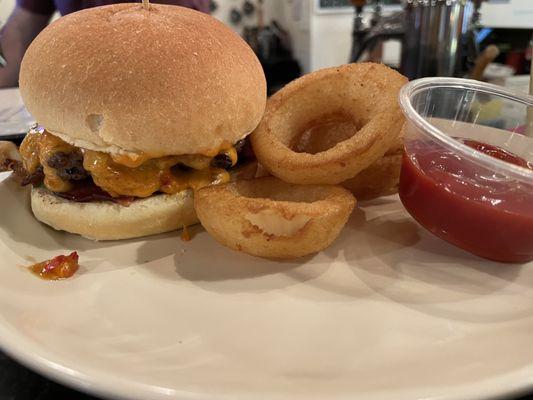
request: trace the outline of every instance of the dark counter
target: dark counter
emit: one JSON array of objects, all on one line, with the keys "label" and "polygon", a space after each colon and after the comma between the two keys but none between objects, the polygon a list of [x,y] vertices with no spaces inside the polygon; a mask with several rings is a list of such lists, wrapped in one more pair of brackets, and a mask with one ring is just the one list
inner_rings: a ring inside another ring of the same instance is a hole
[{"label": "dark counter", "polygon": [[82,394],[51,381],[27,369],[0,352],[0,400],[101,400],[94,397]]}]

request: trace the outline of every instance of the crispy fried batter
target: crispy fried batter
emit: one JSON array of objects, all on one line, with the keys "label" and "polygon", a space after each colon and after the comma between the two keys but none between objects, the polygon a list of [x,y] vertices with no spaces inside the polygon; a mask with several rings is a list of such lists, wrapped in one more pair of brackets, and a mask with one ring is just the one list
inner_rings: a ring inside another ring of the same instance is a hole
[{"label": "crispy fried batter", "polygon": [[379,197],[397,193],[399,184],[400,173],[403,154],[403,135],[400,136],[384,156],[354,177],[348,180],[344,181],[341,185],[352,192],[358,200],[370,200]]},{"label": "crispy fried batter", "polygon": [[[355,176],[381,158],[394,143],[400,134],[404,121],[397,99],[400,88],[408,81],[404,76],[381,64],[361,63],[326,69],[309,74],[291,83],[274,95],[268,102],[266,112],[260,126],[251,134],[251,141],[259,162],[273,175],[287,182],[303,184],[338,184]],[[299,140],[305,140],[304,144],[294,143]],[[320,136],[313,139],[313,132]]]},{"label": "crispy fried batter", "polygon": [[352,194],[340,187],[320,185],[298,185],[285,183],[273,177],[265,177],[252,180],[239,181],[223,185],[204,188],[195,194],[195,209],[203,226],[220,243],[230,248],[257,256],[271,258],[296,258],[317,252],[329,246],[340,233],[355,205],[355,200]]}]

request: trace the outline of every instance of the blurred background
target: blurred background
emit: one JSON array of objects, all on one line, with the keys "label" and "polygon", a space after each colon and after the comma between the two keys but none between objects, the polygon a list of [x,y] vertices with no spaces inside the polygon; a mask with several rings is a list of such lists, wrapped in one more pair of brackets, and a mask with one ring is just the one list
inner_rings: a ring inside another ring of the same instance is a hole
[{"label": "blurred background", "polygon": [[[210,4],[211,13],[241,34],[255,50],[264,66],[271,93],[301,74],[351,61],[369,60],[382,62],[399,70],[411,79],[426,76],[466,76],[527,90],[531,65],[531,44],[533,40],[533,0],[301,0],[212,0]],[[15,4],[15,0],[0,0],[0,26],[6,21]]]},{"label": "blurred background", "polygon": [[[357,61],[369,60],[382,62],[399,70],[411,79],[426,76],[464,76],[486,80],[528,91],[531,62],[531,43],[533,39],[533,0],[292,0],[212,0],[210,4],[211,13],[241,34],[255,50],[264,66],[271,93],[301,74],[322,68]],[[0,26],[7,20],[15,4],[15,0],[0,0]]]}]

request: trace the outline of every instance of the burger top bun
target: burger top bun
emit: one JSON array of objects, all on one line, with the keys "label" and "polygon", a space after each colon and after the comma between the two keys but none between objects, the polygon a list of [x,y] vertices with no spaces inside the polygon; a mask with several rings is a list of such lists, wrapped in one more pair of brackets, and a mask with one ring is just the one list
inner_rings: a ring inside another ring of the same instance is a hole
[{"label": "burger top bun", "polygon": [[262,67],[250,47],[232,30],[214,18],[196,11],[175,6],[153,4],[145,10],[140,3],[126,3],[88,9],[65,16],[50,25],[32,42],[23,59],[20,75],[20,89],[27,108],[41,125],[64,140],[79,147],[115,153],[142,152],[151,157],[186,154],[212,155],[220,149],[231,145],[251,132],[261,119],[266,104],[266,84]]}]

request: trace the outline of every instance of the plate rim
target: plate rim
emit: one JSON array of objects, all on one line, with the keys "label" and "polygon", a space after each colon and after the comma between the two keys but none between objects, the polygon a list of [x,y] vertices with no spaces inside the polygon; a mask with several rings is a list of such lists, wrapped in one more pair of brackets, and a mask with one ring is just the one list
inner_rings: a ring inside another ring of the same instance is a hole
[{"label": "plate rim", "polygon": [[[141,400],[232,400],[238,399],[259,400],[266,397],[277,398],[273,393],[270,397],[267,393],[248,393],[244,395],[227,394],[215,395],[200,392],[182,391],[149,384],[140,383],[110,374],[100,374],[96,371],[89,370],[85,372],[81,370],[68,366],[55,355],[42,347],[35,344],[25,337],[17,337],[14,328],[0,316],[0,350],[27,368],[51,380],[73,389],[96,396],[108,399]],[[507,398],[511,396],[522,396],[533,392],[533,363],[497,377],[479,381],[460,386],[455,392],[461,389],[459,393],[455,393],[448,395],[410,396],[410,400],[463,400],[467,398],[471,400],[495,400]],[[329,399],[348,399],[358,393],[330,397]],[[392,393],[390,398],[399,399],[405,398]],[[493,386],[487,385],[487,381],[492,382]]]}]

